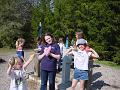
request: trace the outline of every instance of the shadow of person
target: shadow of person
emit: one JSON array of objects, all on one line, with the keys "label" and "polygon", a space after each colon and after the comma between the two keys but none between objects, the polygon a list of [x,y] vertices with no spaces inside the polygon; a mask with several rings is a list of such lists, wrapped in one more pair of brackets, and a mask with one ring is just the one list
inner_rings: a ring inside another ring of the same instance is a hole
[{"label": "shadow of person", "polygon": [[92,77],[93,77],[92,81],[94,81],[101,77],[102,76],[101,72],[97,72],[95,73],[94,73]]},{"label": "shadow of person", "polygon": [[97,81],[93,83],[92,82],[91,89],[92,90],[102,90],[100,89],[104,86],[110,86],[110,85],[106,83],[102,80],[99,80]]},{"label": "shadow of person", "polygon": [[0,64],[6,62],[4,59],[0,58]]},{"label": "shadow of person", "polygon": [[96,66],[94,63],[93,68],[96,67],[101,67],[101,66],[96,64]]}]

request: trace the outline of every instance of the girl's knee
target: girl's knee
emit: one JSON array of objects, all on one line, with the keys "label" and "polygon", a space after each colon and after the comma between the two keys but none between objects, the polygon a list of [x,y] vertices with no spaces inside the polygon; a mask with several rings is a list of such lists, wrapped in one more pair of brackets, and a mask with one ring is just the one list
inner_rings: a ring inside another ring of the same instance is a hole
[{"label": "girl's knee", "polygon": [[72,84],[71,87],[71,88],[75,88],[76,86],[76,84]]},{"label": "girl's knee", "polygon": [[74,88],[75,88],[78,82],[76,79],[73,79],[71,87]]}]

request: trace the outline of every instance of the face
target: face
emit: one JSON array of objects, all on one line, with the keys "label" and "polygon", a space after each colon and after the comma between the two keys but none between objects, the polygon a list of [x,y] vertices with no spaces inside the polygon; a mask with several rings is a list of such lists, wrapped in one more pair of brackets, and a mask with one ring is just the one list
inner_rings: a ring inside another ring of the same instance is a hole
[{"label": "face", "polygon": [[80,45],[78,46],[81,51],[85,50],[85,45]]},{"label": "face", "polygon": [[51,44],[53,40],[51,36],[45,36],[45,39],[46,43]]},{"label": "face", "polygon": [[23,65],[22,61],[18,60],[16,64],[14,66],[15,69],[21,69]]},{"label": "face", "polygon": [[22,44],[21,40],[19,43],[20,44]]},{"label": "face", "polygon": [[84,36],[82,32],[76,32],[76,39],[84,38]]},{"label": "face", "polygon": [[80,38],[80,35],[77,31],[75,35],[77,40],[78,39]]}]

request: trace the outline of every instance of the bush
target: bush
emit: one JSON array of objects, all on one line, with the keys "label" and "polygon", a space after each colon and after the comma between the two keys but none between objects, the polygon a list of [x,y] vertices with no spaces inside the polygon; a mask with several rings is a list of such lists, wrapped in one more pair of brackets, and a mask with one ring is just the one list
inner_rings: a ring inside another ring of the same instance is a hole
[{"label": "bush", "polygon": [[113,60],[116,64],[120,65],[120,49],[119,52],[118,50],[114,56],[113,55]]}]

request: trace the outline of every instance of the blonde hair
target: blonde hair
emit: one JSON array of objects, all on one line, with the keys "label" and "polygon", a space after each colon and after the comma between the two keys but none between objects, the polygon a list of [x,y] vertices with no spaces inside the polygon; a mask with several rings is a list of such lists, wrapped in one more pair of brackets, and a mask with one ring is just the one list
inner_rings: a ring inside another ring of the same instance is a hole
[{"label": "blonde hair", "polygon": [[24,44],[25,43],[25,39],[21,38],[18,38],[17,42],[16,40],[16,46],[20,46],[19,45],[20,42]]},{"label": "blonde hair", "polygon": [[22,59],[18,57],[14,57],[14,56],[9,59],[9,63],[12,67],[13,66],[18,64],[18,61],[21,61],[23,64],[23,59]]}]

